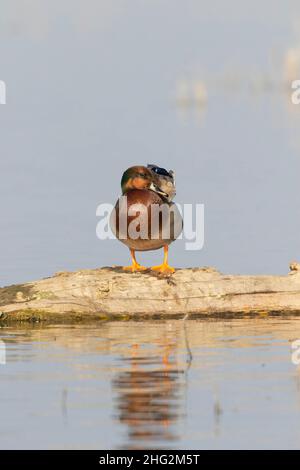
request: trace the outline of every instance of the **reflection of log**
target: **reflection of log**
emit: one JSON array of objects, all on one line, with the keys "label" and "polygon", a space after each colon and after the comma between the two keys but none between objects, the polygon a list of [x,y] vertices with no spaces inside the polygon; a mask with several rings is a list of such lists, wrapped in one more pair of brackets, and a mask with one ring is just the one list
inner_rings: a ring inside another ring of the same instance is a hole
[{"label": "reflection of log", "polygon": [[71,320],[103,318],[113,316],[146,316],[165,315],[182,316],[187,313],[203,315],[270,313],[300,313],[300,270],[298,264],[292,263],[290,276],[255,276],[223,275],[211,268],[178,269],[172,277],[162,278],[151,272],[135,273],[127,273],[118,268],[108,268],[59,273],[52,277],[21,285],[0,288],[0,321],[21,320]]}]

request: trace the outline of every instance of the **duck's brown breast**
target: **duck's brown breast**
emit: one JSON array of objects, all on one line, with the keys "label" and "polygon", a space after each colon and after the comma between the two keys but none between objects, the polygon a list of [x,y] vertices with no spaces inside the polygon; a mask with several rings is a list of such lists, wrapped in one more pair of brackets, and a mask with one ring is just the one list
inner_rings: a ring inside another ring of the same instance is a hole
[{"label": "duck's brown breast", "polygon": [[178,237],[182,229],[182,218],[175,204],[165,202],[159,195],[152,191],[148,190],[131,190],[118,200],[111,218],[111,229],[118,239],[130,248],[140,251],[154,250],[172,242]]}]

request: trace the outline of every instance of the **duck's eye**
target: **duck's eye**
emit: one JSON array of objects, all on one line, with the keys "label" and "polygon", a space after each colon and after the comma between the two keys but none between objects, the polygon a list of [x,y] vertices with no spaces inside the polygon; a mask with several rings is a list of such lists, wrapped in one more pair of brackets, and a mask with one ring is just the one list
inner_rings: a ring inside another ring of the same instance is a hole
[{"label": "duck's eye", "polygon": [[146,178],[149,176],[145,173],[137,173],[137,176],[142,178]]}]

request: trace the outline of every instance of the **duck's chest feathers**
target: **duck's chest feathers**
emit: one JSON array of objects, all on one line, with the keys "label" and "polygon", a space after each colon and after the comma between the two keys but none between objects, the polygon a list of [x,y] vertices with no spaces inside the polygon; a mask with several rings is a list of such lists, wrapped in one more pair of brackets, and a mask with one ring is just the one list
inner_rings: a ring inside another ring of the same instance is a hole
[{"label": "duck's chest feathers", "polygon": [[116,237],[130,248],[140,251],[154,250],[172,242],[178,237],[182,229],[182,218],[175,204],[167,202],[155,192],[148,190],[131,190],[121,197],[117,202],[113,216],[111,219],[111,227]]}]

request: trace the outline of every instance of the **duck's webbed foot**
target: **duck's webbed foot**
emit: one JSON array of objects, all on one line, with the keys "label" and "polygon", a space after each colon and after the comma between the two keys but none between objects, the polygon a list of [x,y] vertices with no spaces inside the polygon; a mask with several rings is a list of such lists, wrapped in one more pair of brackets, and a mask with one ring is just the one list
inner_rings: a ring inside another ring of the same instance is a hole
[{"label": "duck's webbed foot", "polygon": [[163,274],[173,274],[175,271],[175,269],[167,264],[168,263],[163,263],[160,265],[151,267],[151,270],[159,272]]},{"label": "duck's webbed foot", "polygon": [[147,267],[143,266],[138,263],[133,263],[132,265],[128,266],[124,266],[122,269],[126,271],[135,272],[143,271],[148,269]]},{"label": "duck's webbed foot", "polygon": [[175,269],[168,264],[168,245],[165,245],[164,248],[164,260],[162,264],[157,266],[153,266],[151,269],[151,270],[156,271],[163,274],[170,275],[168,274],[173,274],[175,271]]},{"label": "duck's webbed foot", "polygon": [[132,259],[132,265],[123,267],[123,270],[131,272],[137,272],[147,270],[148,268],[139,264],[136,260],[135,256],[135,252],[134,250],[130,250]]}]

